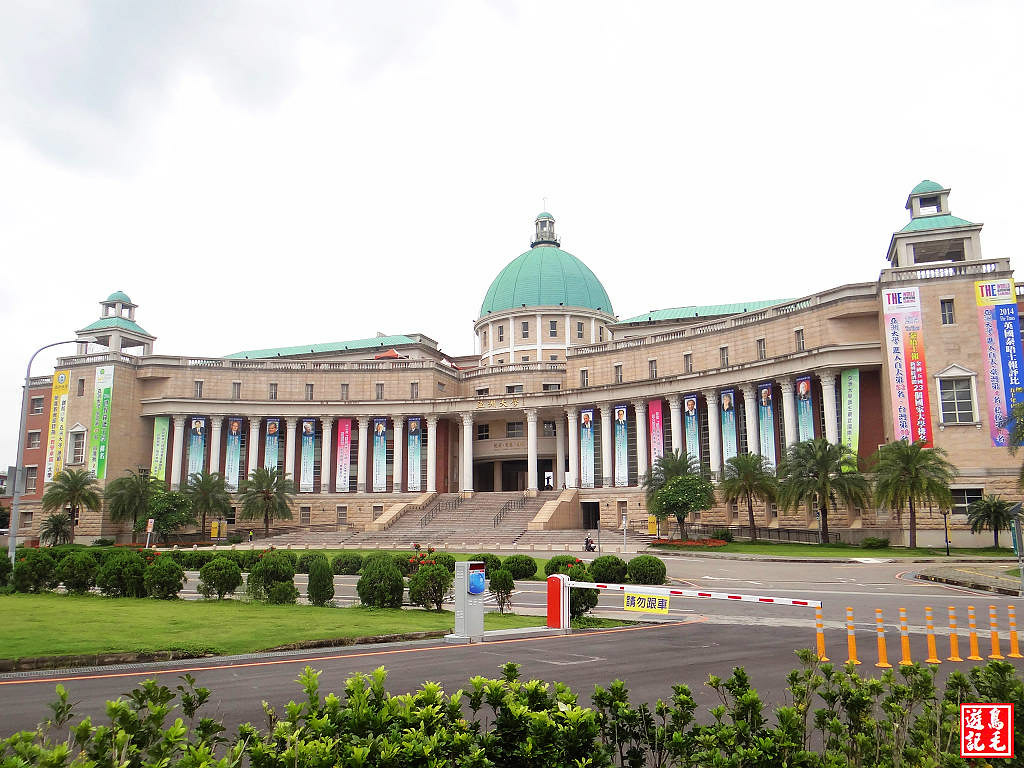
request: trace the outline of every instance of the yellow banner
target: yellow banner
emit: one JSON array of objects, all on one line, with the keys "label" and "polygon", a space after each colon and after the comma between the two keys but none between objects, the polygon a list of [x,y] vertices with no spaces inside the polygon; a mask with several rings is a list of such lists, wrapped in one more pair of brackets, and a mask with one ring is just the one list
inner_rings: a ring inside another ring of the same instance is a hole
[{"label": "yellow banner", "polygon": [[669,610],[669,598],[666,596],[657,596],[633,593],[624,593],[624,610],[631,611],[662,614],[668,614]]},{"label": "yellow banner", "polygon": [[1001,280],[983,281],[974,282],[977,307],[994,306],[1012,303],[1016,305],[1016,294],[1013,280],[1009,279],[999,279]]},{"label": "yellow banner", "polygon": [[64,464],[67,405],[69,390],[70,370],[55,371],[52,379],[47,451],[44,478],[44,483],[50,483],[55,476],[61,472]]},{"label": "yellow banner", "polygon": [[210,535],[211,539],[215,539],[218,538],[219,528],[219,521],[215,520],[210,523],[211,530]]}]

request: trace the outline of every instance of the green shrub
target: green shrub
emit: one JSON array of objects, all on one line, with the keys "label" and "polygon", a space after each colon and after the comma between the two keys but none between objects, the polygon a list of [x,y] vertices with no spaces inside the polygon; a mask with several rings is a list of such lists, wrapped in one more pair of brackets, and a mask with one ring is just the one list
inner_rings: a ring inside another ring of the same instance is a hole
[{"label": "green shrub", "polygon": [[580,561],[578,558],[572,555],[556,555],[549,559],[545,566],[544,570],[547,577],[558,573],[565,573],[570,566]]},{"label": "green shrub", "polygon": [[20,592],[38,593],[55,588],[58,583],[56,575],[56,563],[49,553],[35,549],[27,549],[18,553],[13,568],[13,576],[12,581],[15,591]]},{"label": "green shrub", "polygon": [[627,563],[616,555],[603,555],[594,559],[590,565],[589,570],[595,582],[608,583],[623,583],[627,575]]},{"label": "green shrub", "polygon": [[98,563],[89,551],[81,551],[64,558],[57,567],[57,577],[69,594],[83,594],[91,589],[95,585]]},{"label": "green shrub", "polygon": [[409,588],[410,601],[414,604],[422,606],[428,610],[433,606],[437,611],[441,611],[443,600],[451,587],[454,579],[453,574],[444,565],[436,564],[422,566],[410,577]]},{"label": "green shrub", "polygon": [[298,558],[296,566],[296,573],[302,573],[306,574],[310,573],[310,569],[312,562],[319,559],[327,563],[327,557],[323,552],[317,551],[305,552]]},{"label": "green shrub", "polygon": [[299,596],[299,592],[292,582],[282,582],[272,584],[267,593],[267,602],[271,604],[280,605],[295,604]]},{"label": "green shrub", "polygon": [[146,592],[152,598],[168,600],[177,598],[180,591],[185,585],[186,579],[183,568],[171,558],[161,556],[157,558],[145,569],[143,581]]},{"label": "green shrub", "polygon": [[666,576],[666,565],[661,559],[651,555],[640,555],[630,560],[627,566],[627,573],[630,582],[636,584],[657,585],[664,584]]},{"label": "green shrub", "polygon": [[257,550],[247,550],[239,550],[231,552],[234,560],[243,571],[250,571],[255,564],[257,563],[262,552]]},{"label": "green shrub", "polygon": [[335,597],[335,590],[332,569],[325,556],[318,558],[312,558],[309,565],[309,574],[307,594],[310,603],[315,606],[325,606]]},{"label": "green shrub", "polygon": [[247,583],[248,591],[254,599],[268,599],[269,591],[274,584],[281,582],[292,584],[295,574],[293,561],[279,550],[275,550],[262,554],[252,568]]},{"label": "green shrub", "polygon": [[507,557],[502,561],[501,569],[508,571],[513,579],[530,579],[537,573],[537,562],[532,557],[521,554],[516,554]]},{"label": "green shrub", "polygon": [[209,598],[216,594],[218,599],[223,599],[225,595],[233,593],[242,583],[242,572],[238,563],[231,559],[224,557],[218,557],[202,567],[199,572],[200,579],[198,590],[204,597]]},{"label": "green shrub", "polygon": [[336,555],[333,561],[332,568],[334,573],[340,575],[354,575],[358,574],[363,564],[363,558],[358,552],[347,552],[343,551]]},{"label": "green shrub", "polygon": [[199,570],[205,565],[217,557],[220,553],[214,551],[194,550],[186,550],[181,553],[181,565],[187,570]]},{"label": "green shrub", "polygon": [[[504,614],[511,606],[511,597],[515,587],[513,576],[510,570],[503,567],[493,573],[489,582],[489,591],[494,597],[498,607],[499,613]],[[505,560],[506,566],[511,558]]]},{"label": "green shrub", "polygon": [[[584,615],[598,604],[599,591],[595,589],[571,588],[570,593],[570,604],[569,609],[570,617],[575,619]],[[585,564],[579,562],[568,569],[568,575],[572,581],[587,582],[594,582],[592,576]]]},{"label": "green shrub", "polygon": [[482,561],[485,565],[485,577],[489,579],[494,572],[501,568],[501,558],[491,553],[482,553],[470,556],[469,560],[474,561]]},{"label": "green shrub", "polygon": [[884,549],[889,547],[890,543],[890,539],[886,538],[866,537],[861,541],[861,547],[867,549]]},{"label": "green shrub", "polygon": [[734,539],[733,535],[730,529],[726,528],[720,528],[713,531],[711,535],[712,538],[728,542],[732,542]]},{"label": "green shrub", "polygon": [[83,550],[85,546],[73,544],[63,544],[50,547],[47,550],[58,566],[64,559],[70,555]]},{"label": "green shrub", "polygon": [[272,548],[268,551],[289,560],[292,566],[293,570],[297,568],[298,560],[298,555],[295,551]]},{"label": "green shrub", "polygon": [[357,584],[357,593],[362,604],[372,607],[381,608],[401,608],[404,589],[404,581],[400,572],[393,562],[379,558],[368,558],[364,562],[362,574]]},{"label": "green shrub", "polygon": [[391,558],[394,565],[398,570],[401,575],[405,576],[413,574],[416,558],[412,556],[403,554],[393,554]]},{"label": "green shrub", "polygon": [[145,561],[139,553],[132,551],[122,551],[111,556],[102,564],[97,573],[96,582],[102,593],[111,597],[142,597],[144,593],[144,573],[146,566]]},{"label": "green shrub", "polygon": [[114,539],[104,538],[98,538],[92,541],[90,546],[95,547],[103,547],[112,546],[116,543]]},{"label": "green shrub", "polygon": [[238,533],[233,533],[228,536],[226,540],[228,544],[236,545],[242,543],[243,539],[242,535]]},{"label": "green shrub", "polygon": [[5,550],[0,558],[4,562],[0,562],[0,588],[6,587],[9,583],[13,566]]},{"label": "green shrub", "polygon": [[365,570],[372,562],[385,562],[394,565],[393,554],[385,551],[374,551],[369,553],[364,557],[361,570]]},{"label": "green shrub", "polygon": [[446,552],[435,552],[432,556],[436,564],[445,566],[450,572],[454,574],[456,561],[454,556]]}]

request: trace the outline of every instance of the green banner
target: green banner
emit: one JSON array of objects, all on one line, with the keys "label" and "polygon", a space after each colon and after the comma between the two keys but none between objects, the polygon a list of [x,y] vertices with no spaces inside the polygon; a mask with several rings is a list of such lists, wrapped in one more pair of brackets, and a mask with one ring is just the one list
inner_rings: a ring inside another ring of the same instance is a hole
[{"label": "green banner", "polygon": [[848,369],[841,372],[841,442],[857,454],[859,445],[859,369]]},{"label": "green banner", "polygon": [[110,365],[96,368],[91,421],[89,457],[88,468],[98,480],[105,479],[107,458],[114,368]]},{"label": "green banner", "polygon": [[165,480],[167,451],[169,436],[169,416],[157,416],[154,421],[154,429],[150,475],[161,480]]}]

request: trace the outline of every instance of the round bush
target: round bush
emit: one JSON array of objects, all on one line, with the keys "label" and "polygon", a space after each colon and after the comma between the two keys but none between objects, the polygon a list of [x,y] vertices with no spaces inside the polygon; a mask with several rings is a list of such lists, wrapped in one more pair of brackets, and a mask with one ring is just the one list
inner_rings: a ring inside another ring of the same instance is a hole
[{"label": "round bush", "polygon": [[[571,618],[578,618],[584,615],[598,604],[599,590],[593,589],[572,588],[570,592],[570,601],[569,612]],[[594,581],[590,572],[581,561],[568,569],[568,575],[572,581],[589,582]]]},{"label": "round bush", "polygon": [[392,554],[392,561],[396,568],[397,568],[401,575],[406,576],[412,573],[414,569],[414,565],[417,558],[413,556],[401,554]]},{"label": "round bush", "polygon": [[315,606],[325,606],[334,598],[335,592],[333,577],[333,572],[330,565],[325,557],[311,559],[310,565],[307,594],[310,603]]},{"label": "round bush", "polygon": [[196,550],[194,551],[183,551],[181,557],[181,565],[187,570],[199,570],[205,565],[217,557],[220,553],[212,551],[204,551]]},{"label": "round bush", "polygon": [[456,561],[454,556],[446,552],[437,552],[432,555],[432,559],[434,559],[436,564],[441,565],[447,568],[453,574],[455,570],[455,563]]},{"label": "round bush", "polygon": [[503,562],[501,568],[508,571],[513,579],[528,579],[533,577],[537,571],[537,563],[532,557],[520,554],[516,554],[505,558]]},{"label": "round bush", "polygon": [[[499,613],[503,613],[511,607],[511,595],[515,588],[513,576],[510,570],[503,567],[493,573],[489,582],[489,590],[494,597],[499,609]],[[505,564],[514,557],[506,558]],[[534,563],[534,571],[537,569]]]},{"label": "round bush", "polygon": [[363,564],[363,558],[358,552],[341,552],[333,559],[332,568],[334,573],[340,575],[354,575],[358,574]]},{"label": "round bush", "polygon": [[0,558],[3,562],[0,562],[0,588],[3,588],[7,586],[10,580],[11,573],[13,566],[6,552],[3,552]]},{"label": "round bush", "polygon": [[394,564],[393,560],[393,556],[391,553],[382,551],[372,551],[363,558],[362,569],[363,570],[373,562],[386,562],[390,564]]},{"label": "round bush", "polygon": [[144,573],[146,566],[144,559],[139,553],[132,551],[122,551],[115,555],[109,557],[98,570],[96,578],[97,585],[104,594],[111,597],[142,597],[144,593]]},{"label": "round bush", "polygon": [[242,584],[242,572],[237,562],[225,557],[218,557],[202,567],[199,573],[200,577],[199,592],[209,599],[215,593],[218,599],[223,599],[225,595],[232,593]]},{"label": "round bush", "polygon": [[298,559],[298,555],[295,551],[276,549],[273,548],[267,551],[285,558],[290,561],[293,569],[297,568]]},{"label": "round bush", "polygon": [[379,608],[397,608],[401,607],[404,590],[404,581],[400,572],[393,562],[386,561],[379,558],[368,558],[364,563],[362,575],[357,584],[357,593],[362,603],[367,606]]},{"label": "round bush", "polygon": [[658,585],[664,584],[666,576],[666,565],[661,559],[651,555],[640,555],[630,560],[627,566],[627,572],[630,582],[636,584]]},{"label": "round bush", "polygon": [[177,598],[178,594],[185,584],[186,580],[183,568],[171,558],[159,556],[144,571],[143,581],[146,592],[152,598],[168,600]]},{"label": "round bush", "polygon": [[23,592],[36,593],[52,589],[57,586],[56,564],[52,557],[47,552],[35,549],[28,549],[18,553],[13,569],[13,585],[16,592]]},{"label": "round bush", "polygon": [[485,565],[485,577],[489,579],[494,572],[501,568],[501,558],[491,553],[482,553],[470,556],[469,560],[474,561],[482,561]]},{"label": "round bush", "polygon": [[442,564],[422,565],[410,579],[409,585],[410,601],[427,609],[434,607],[437,611],[441,610],[444,597],[448,592],[454,579],[453,573]]},{"label": "round bush", "polygon": [[604,555],[594,559],[588,569],[596,582],[609,583],[623,583],[627,575],[627,563],[620,558],[614,555]]},{"label": "round bush", "polygon": [[300,594],[292,582],[275,582],[269,589],[267,595],[267,602],[271,604],[283,605],[286,604],[295,604],[299,595]]},{"label": "round bush", "polygon": [[310,573],[310,569],[313,561],[320,560],[327,562],[327,557],[322,551],[304,552],[298,559],[296,566],[296,573]]},{"label": "round bush", "polygon": [[547,577],[557,573],[565,573],[570,566],[578,562],[578,558],[571,555],[555,555],[546,562],[544,570]]},{"label": "round bush", "polygon": [[64,558],[57,567],[57,577],[69,594],[85,594],[95,585],[98,563],[89,551],[81,551],[70,555]]},{"label": "round bush", "polygon": [[261,556],[251,570],[248,581],[249,591],[255,599],[267,599],[269,595],[269,590],[273,584],[281,582],[292,583],[295,574],[293,560],[277,549],[266,553]]}]

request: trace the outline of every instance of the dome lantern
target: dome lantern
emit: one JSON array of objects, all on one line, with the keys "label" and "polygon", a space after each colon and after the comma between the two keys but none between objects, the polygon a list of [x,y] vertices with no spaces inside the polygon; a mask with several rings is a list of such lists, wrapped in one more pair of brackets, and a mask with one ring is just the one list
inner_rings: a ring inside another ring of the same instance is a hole
[{"label": "dome lantern", "polygon": [[549,212],[541,212],[535,220],[535,237],[530,247],[545,246],[551,246],[558,247],[560,244],[554,229],[555,220]]}]

